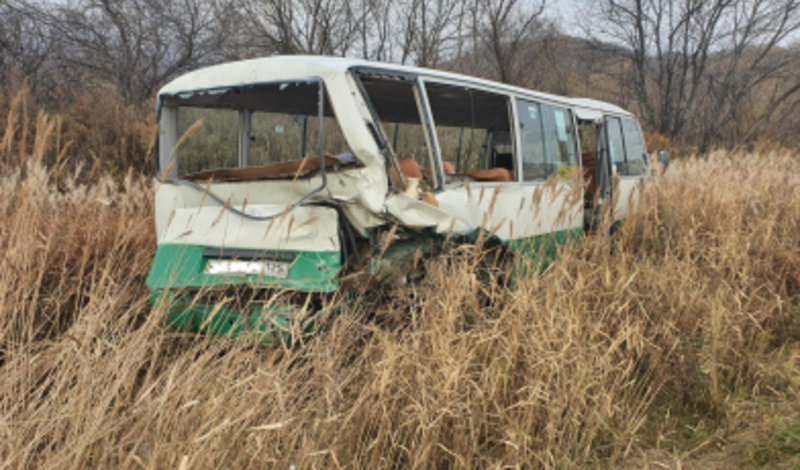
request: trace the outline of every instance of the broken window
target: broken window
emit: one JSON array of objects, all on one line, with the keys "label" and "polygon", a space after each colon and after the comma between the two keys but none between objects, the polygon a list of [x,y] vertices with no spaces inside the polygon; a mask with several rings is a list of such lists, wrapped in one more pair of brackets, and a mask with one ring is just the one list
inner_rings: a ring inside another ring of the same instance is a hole
[{"label": "broken window", "polygon": [[210,169],[223,168],[235,168],[238,164],[238,141],[239,113],[235,110],[220,108],[203,108],[183,106],[177,108],[178,135],[183,137],[180,147],[180,154],[188,157],[178,159],[178,173],[180,176]]},{"label": "broken window", "polygon": [[[326,165],[342,166],[357,165],[355,158],[350,152],[327,96],[320,104],[321,84],[316,81],[295,81],[183,93],[162,97],[162,104],[167,112],[162,113],[162,130],[175,127],[175,135],[161,140],[162,161],[178,167],[173,173],[180,178],[200,174],[204,176],[216,170],[243,168],[261,168],[265,171],[234,173],[238,178],[284,178],[309,175],[320,169],[320,162],[310,163],[320,157],[320,131],[323,137],[324,154],[338,158],[330,160],[326,158]],[[161,170],[169,173],[168,167]],[[320,111],[324,115],[320,122]]]},{"label": "broken window", "polygon": [[422,99],[415,79],[393,75],[386,75],[364,71],[358,73],[361,84],[376,114],[384,136],[397,162],[398,168],[390,167],[390,171],[400,171],[407,178],[414,178],[420,180],[421,188],[426,191],[439,187],[431,136],[425,123]]},{"label": "broken window", "polygon": [[[252,167],[292,161],[300,157],[307,158],[316,157],[318,153],[319,121],[317,116],[287,114],[256,111],[252,113],[249,136],[249,148],[247,166]],[[348,147],[337,120],[332,117],[324,117],[322,129],[323,129],[326,155],[337,156],[341,158],[349,152]]]},{"label": "broken window", "polygon": [[400,160],[413,160],[422,168],[427,170],[431,168],[429,157],[429,153],[428,140],[426,136],[426,129],[419,123],[403,123],[395,122],[388,130],[392,148],[395,150],[396,154]]},{"label": "broken window", "polygon": [[426,90],[436,129],[445,176],[449,181],[462,179],[466,176],[481,181],[511,182],[516,180],[515,173],[516,169],[513,140],[509,117],[509,101],[506,96],[465,87],[426,82]]}]

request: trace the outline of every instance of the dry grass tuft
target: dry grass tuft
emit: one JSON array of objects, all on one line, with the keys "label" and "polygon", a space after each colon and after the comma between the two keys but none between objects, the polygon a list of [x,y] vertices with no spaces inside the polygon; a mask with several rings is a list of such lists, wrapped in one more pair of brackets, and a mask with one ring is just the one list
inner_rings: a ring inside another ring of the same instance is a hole
[{"label": "dry grass tuft", "polygon": [[[664,416],[691,415],[693,424],[721,430],[732,419],[735,400],[797,399],[800,280],[800,162],[792,155],[719,155],[676,163],[611,241],[591,238],[565,251],[543,275],[530,275],[508,290],[492,288],[473,268],[469,256],[429,265],[428,283],[413,293],[396,291],[394,311],[377,312],[359,298],[344,304],[340,315],[325,322],[325,331],[303,346],[289,350],[224,339],[198,337],[168,330],[148,307],[144,281],[155,246],[149,182],[130,175],[122,182],[104,176],[88,187],[67,176],[55,182],[44,167],[32,162],[0,179],[0,468],[345,468],[576,468],[609,465],[645,446],[678,445],[682,429]],[[497,298],[494,307],[483,307],[486,296]]]}]

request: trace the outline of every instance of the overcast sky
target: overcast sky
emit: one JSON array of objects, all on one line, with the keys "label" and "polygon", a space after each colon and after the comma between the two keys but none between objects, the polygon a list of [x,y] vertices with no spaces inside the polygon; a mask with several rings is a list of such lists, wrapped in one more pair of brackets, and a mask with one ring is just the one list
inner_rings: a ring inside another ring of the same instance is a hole
[{"label": "overcast sky", "polygon": [[576,14],[580,0],[550,0],[547,5],[548,15],[557,19],[559,22],[563,30],[569,34],[577,34],[580,30],[577,24],[576,18]]}]

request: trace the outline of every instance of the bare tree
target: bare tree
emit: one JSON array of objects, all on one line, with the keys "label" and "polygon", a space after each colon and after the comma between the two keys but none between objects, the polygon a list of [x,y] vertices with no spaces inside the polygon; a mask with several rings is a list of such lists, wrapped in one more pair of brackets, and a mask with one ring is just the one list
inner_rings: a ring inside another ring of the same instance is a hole
[{"label": "bare tree", "polygon": [[503,82],[518,84],[524,81],[525,74],[529,72],[533,64],[528,54],[529,50],[527,46],[544,27],[543,14],[545,10],[545,0],[473,0],[472,6],[474,45],[475,52],[484,54],[494,71],[497,79]]},{"label": "bare tree", "polygon": [[304,54],[343,55],[353,52],[361,36],[370,35],[374,29],[358,27],[368,21],[368,17],[372,10],[372,2],[353,0],[242,0],[240,7],[248,30],[243,36],[251,45],[248,55],[260,56],[272,54]]},{"label": "bare tree", "polygon": [[130,102],[140,102],[149,98],[161,84],[177,74],[198,66],[218,61],[218,54],[226,38],[228,11],[222,0],[77,0],[62,2],[9,0],[14,9],[38,24],[44,25],[59,39],[62,49],[60,54],[52,59],[59,61],[63,67],[78,70],[116,85],[125,99]]},{"label": "bare tree", "polygon": [[[799,0],[601,0],[588,6],[592,24],[586,28],[597,38],[624,46],[616,50],[627,59],[627,64],[616,71],[616,78],[626,85],[637,100],[642,118],[649,127],[672,138],[681,138],[697,142],[703,151],[724,138],[753,91],[792,65],[796,56],[783,53],[780,43],[800,27]],[[774,97],[779,102],[788,99],[799,90],[791,84]]]},{"label": "bare tree", "polygon": [[51,93],[55,87],[55,78],[51,72],[51,58],[58,53],[58,42],[47,26],[34,21],[5,2],[0,2],[0,84],[8,83],[12,78],[12,74],[27,79],[31,89],[36,93],[47,95]]},{"label": "bare tree", "polygon": [[399,0],[358,0],[357,9],[361,13],[356,15],[359,20],[355,24],[359,37],[360,58],[382,61],[392,61],[394,54],[395,20],[394,14]]},{"label": "bare tree", "polygon": [[402,38],[401,51],[401,62],[410,62],[422,67],[437,67],[442,60],[450,58],[454,55],[458,45],[459,35],[459,28],[465,12],[465,2],[458,0],[399,0],[397,4],[397,23],[402,29],[398,37]]}]

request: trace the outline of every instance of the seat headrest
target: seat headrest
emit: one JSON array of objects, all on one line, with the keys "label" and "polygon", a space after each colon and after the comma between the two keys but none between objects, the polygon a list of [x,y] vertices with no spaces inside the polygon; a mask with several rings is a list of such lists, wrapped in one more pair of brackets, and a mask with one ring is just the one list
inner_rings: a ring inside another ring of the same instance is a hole
[{"label": "seat headrest", "polygon": [[409,178],[413,178],[422,179],[423,177],[422,171],[419,165],[415,160],[411,159],[405,159],[403,160],[397,161],[401,171],[405,177]]}]

